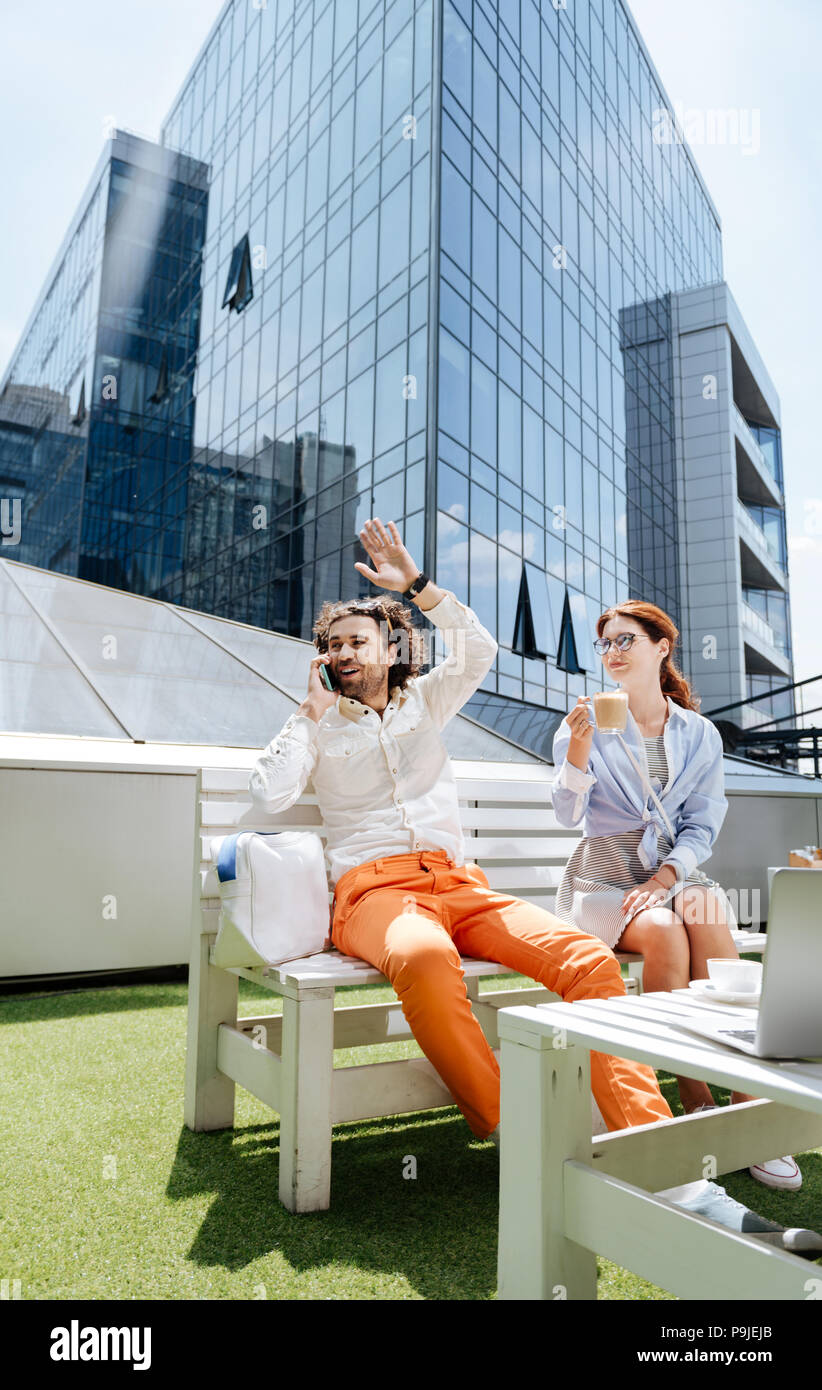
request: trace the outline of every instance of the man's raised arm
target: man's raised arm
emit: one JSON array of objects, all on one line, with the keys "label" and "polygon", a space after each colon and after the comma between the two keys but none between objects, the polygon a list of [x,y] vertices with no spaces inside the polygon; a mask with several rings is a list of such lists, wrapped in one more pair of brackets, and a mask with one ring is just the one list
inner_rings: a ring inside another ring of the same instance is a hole
[{"label": "man's raised arm", "polygon": [[[473,610],[458,600],[452,592],[432,586],[440,596],[429,608],[420,601],[418,605],[441,632],[448,651],[447,656],[431,670],[417,679],[416,685],[422,694],[438,728],[442,729],[479,687],[493,664],[498,648],[497,642],[482,625]],[[427,586],[420,596],[421,601],[428,592]]]},{"label": "man's raised arm", "polygon": [[390,521],[387,529],[376,519],[367,523],[359,535],[376,569],[357,563],[355,567],[373,582],[385,588],[399,590],[401,597],[409,599],[427,616],[442,633],[449,654],[444,660],[416,681],[417,688],[422,694],[438,728],[442,729],[477,689],[493,664],[499,646],[470,608],[429,579],[417,594],[406,592],[421,573],[403,544],[396,526]]}]

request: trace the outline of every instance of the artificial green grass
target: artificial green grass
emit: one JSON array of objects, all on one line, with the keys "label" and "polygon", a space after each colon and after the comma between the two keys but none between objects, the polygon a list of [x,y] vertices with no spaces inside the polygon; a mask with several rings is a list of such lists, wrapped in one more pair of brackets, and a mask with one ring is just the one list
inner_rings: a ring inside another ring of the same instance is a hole
[{"label": "artificial green grass", "polygon": [[[36,996],[20,995],[0,998],[0,1074],[4,1078],[0,1149],[0,1270],[21,1299],[487,1299],[495,1297],[499,1162],[494,1144],[474,1139],[456,1107],[334,1127],[331,1210],[292,1216],[278,1201],[278,1117],[238,1086],[234,1130],[194,1134],[182,1124],[187,990],[184,984],[146,984]],[[822,1225],[822,1150],[802,1158],[804,1185],[799,1194],[772,1193],[741,1172],[720,1179],[731,1194],[785,1225]],[[600,1299],[668,1299],[672,1296],[606,1261],[598,1261]],[[336,1052],[335,1066],[421,1054],[413,1041]],[[273,995],[240,981],[240,1014],[278,1012]],[[394,998],[386,985],[345,991],[346,1005]],[[660,1073],[662,1088],[676,1114],[679,1110],[675,1080]],[[501,987],[499,977],[483,983],[489,990]],[[509,986],[532,983],[514,976]]]}]

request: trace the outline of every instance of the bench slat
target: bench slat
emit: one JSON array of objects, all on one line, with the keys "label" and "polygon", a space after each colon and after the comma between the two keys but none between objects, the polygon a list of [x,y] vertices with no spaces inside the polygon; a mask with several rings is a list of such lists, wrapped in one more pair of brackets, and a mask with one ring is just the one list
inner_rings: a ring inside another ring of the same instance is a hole
[{"label": "bench slat", "polygon": [[504,802],[551,804],[550,789],[555,770],[550,768],[551,777],[544,781],[519,781],[514,777],[500,782],[456,777],[459,799]]},{"label": "bench slat", "polygon": [[[458,762],[452,762],[461,796],[473,799],[519,800],[524,801],[550,799],[550,787],[555,775],[555,767],[548,765],[502,765],[488,768],[481,777],[460,772]],[[213,792],[233,795],[247,792],[252,766],[242,768],[202,768],[201,773],[201,785],[204,792]]]},{"label": "bench slat", "polygon": [[485,872],[490,886],[499,891],[515,892],[517,896],[527,896],[530,901],[531,894],[526,890],[535,889],[549,890],[558,888],[565,866],[549,865],[540,865],[510,866],[499,868],[489,865]]},{"label": "bench slat", "polygon": [[[273,815],[262,812],[247,799],[221,802],[205,801],[201,803],[201,827],[215,833],[225,833],[238,827],[249,829],[280,829],[290,826],[301,828],[321,825],[320,811],[316,805],[307,805],[301,800],[287,810]],[[560,825],[551,808],[534,806],[478,807],[460,805],[460,818],[464,830],[479,829],[529,831],[567,835],[581,833]]]},{"label": "bench slat", "polygon": [[247,828],[281,828],[281,823],[285,821],[300,827],[309,827],[321,825],[321,816],[317,803],[307,804],[302,798],[286,811],[271,816],[254,806],[247,794],[243,799],[223,801],[202,801],[200,812],[202,828],[223,827],[235,828],[247,820]]},{"label": "bench slat", "polygon": [[512,830],[531,830],[543,833],[574,834],[574,830],[561,826],[551,808],[533,807],[505,807],[501,808],[460,806],[460,818],[464,829]]},{"label": "bench slat", "polygon": [[502,834],[498,836],[465,837],[465,858],[483,863],[496,860],[515,861],[525,860],[554,861],[564,864],[577,846],[578,837],[571,838],[527,836],[513,837]]}]

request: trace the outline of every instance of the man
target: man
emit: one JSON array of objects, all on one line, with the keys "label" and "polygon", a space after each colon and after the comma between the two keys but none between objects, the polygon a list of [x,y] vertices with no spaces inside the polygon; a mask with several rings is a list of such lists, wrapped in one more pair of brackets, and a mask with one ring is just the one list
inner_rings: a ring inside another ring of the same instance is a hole
[{"label": "man", "polygon": [[[616,957],[600,942],[535,906],[491,890],[482,869],[465,863],[455,778],[440,732],[487,676],[498,646],[469,608],[421,574],[392,522],[367,521],[359,536],[375,568],[359,563],[355,567],[376,585],[410,599],[442,633],[450,656],[424,675],[418,675],[413,650],[405,663],[396,638],[413,635],[400,603],[384,600],[325,605],[315,629],[320,655],[312,661],[307,697],[255,765],[249,784],[256,804],[272,814],[290,807],[311,777],[328,833],[326,851],[335,895],[331,941],[341,952],[368,960],[390,978],[417,1041],[452,1093],[473,1132],[482,1139],[492,1134],[499,1122],[499,1066],[471,1009],[460,966],[460,954],[496,961],[537,980],[566,999],[604,998],[625,993]],[[591,1086],[609,1130],[671,1117],[651,1067],[593,1053]],[[326,661],[338,688],[328,692],[318,669]]]},{"label": "man", "polygon": [[[314,628],[320,654],[312,660],[307,697],[257,761],[249,780],[254,804],[272,815],[290,808],[311,778],[327,832],[326,855],[335,892],[331,941],[343,953],[367,960],[390,979],[416,1040],[446,1084],[475,1136],[498,1140],[500,1074],[497,1061],[471,1009],[460,965],[460,954],[497,962],[536,980],[568,1001],[618,996],[626,992],[617,961],[605,944],[540,908],[491,889],[480,867],[465,862],[455,779],[441,731],[481,683],[492,664],[498,645],[467,606],[419,572],[394,523],[367,521],[359,536],[374,568],[358,562],[355,567],[374,584],[412,601],[441,632],[450,655],[422,676],[412,640],[418,635],[402,602],[385,598],[324,604]],[[609,1130],[673,1118],[651,1067],[602,1054],[591,1053],[591,1088]],[[725,1224],[736,1224],[747,1211],[712,1184],[699,1182],[672,1199],[710,1195],[713,1206],[691,1205]],[[328,691],[321,678],[319,667],[327,665],[335,688]],[[781,1230],[771,1222],[758,1229]]]}]

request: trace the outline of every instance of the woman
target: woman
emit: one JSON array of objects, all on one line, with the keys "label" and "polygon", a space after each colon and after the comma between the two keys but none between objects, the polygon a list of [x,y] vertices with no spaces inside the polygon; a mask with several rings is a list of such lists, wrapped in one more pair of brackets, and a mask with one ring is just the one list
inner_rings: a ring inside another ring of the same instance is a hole
[{"label": "woman", "polygon": [[[605,611],[598,620],[596,646],[608,673],[628,696],[628,721],[622,738],[595,729],[588,696],[581,696],[555,733],[552,756],[558,770],[552,790],[554,808],[562,825],[574,826],[585,816],[585,836],[567,864],[556,900],[556,915],[603,939],[611,948],[643,955],[643,987],[650,992],[687,987],[689,979],[706,979],[708,958],[739,958],[729,930],[737,921],[723,888],[695,867],[709,856],[726,812],[722,742],[717,729],[699,712],[689,684],[673,662],[678,630],[669,616],[652,603],[632,600]],[[793,1191],[801,1187],[801,1175],[794,1159],[786,1157],[751,1167],[751,1175],[766,1185]],[[679,1093],[686,1113],[715,1107],[706,1083],[678,1076]],[[733,1091],[731,1104],[754,1098]],[[656,793],[663,810],[648,792],[648,784]]]}]

